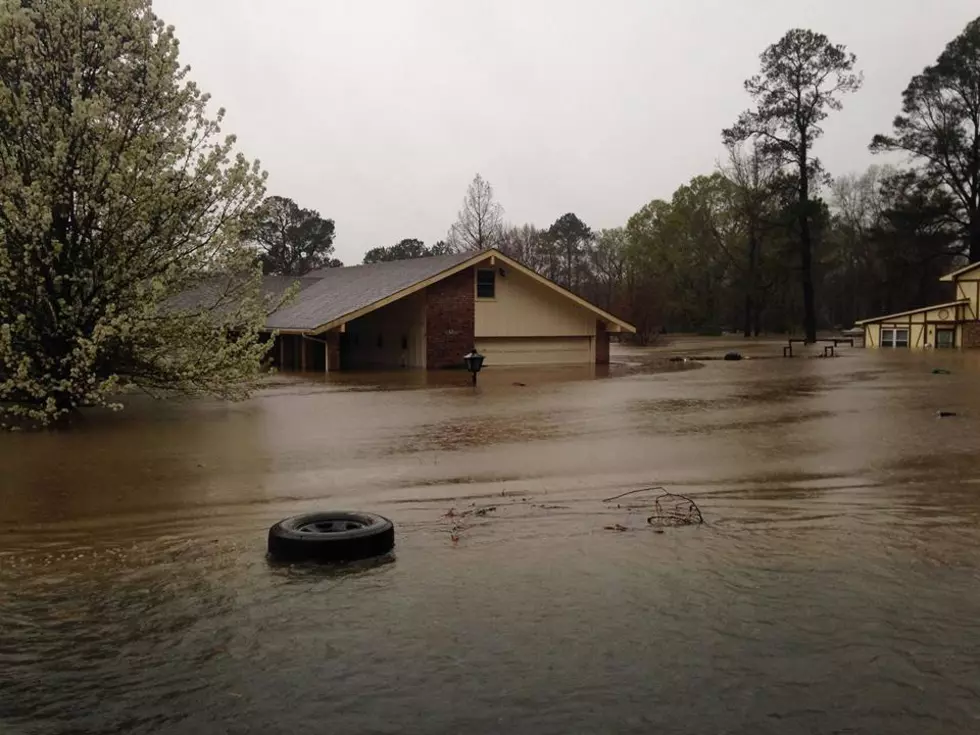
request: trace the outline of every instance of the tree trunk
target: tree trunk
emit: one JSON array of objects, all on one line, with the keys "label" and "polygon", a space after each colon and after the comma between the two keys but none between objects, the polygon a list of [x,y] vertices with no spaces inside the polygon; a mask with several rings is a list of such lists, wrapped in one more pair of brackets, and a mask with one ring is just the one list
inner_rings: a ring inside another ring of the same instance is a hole
[{"label": "tree trunk", "polygon": [[969,259],[971,263],[980,262],[980,210],[974,212],[971,219],[969,237]]},{"label": "tree trunk", "polygon": [[758,247],[758,238],[756,234],[755,227],[750,225],[749,232],[749,257],[744,308],[744,313],[743,336],[746,338],[751,337],[753,312],[753,297],[755,293],[756,285],[756,267]]},{"label": "tree trunk", "polygon": [[809,185],[807,167],[807,155],[808,147],[804,136],[801,143],[801,154],[799,164],[799,207],[801,274],[803,294],[805,339],[809,342],[814,342],[816,338],[816,318],[812,268],[812,241],[809,212]]}]

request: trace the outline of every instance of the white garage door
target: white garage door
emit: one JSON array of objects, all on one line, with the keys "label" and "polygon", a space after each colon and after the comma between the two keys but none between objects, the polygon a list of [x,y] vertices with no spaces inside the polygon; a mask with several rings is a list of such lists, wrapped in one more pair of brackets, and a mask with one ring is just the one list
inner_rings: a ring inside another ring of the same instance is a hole
[{"label": "white garage door", "polygon": [[485,364],[489,367],[494,366],[541,365],[558,364],[590,364],[594,359],[591,345],[592,339],[587,337],[539,338],[489,338],[477,339],[477,348],[486,358]]}]

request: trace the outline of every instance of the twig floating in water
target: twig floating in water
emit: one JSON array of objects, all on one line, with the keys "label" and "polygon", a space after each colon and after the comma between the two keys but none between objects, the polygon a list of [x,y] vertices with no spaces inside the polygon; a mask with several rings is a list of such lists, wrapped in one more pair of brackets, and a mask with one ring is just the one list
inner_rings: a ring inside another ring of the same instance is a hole
[{"label": "twig floating in water", "polygon": [[655,486],[654,487],[650,487],[633,490],[608,498],[604,499],[603,502],[611,502],[630,495],[645,492],[660,491],[669,494],[663,486]]}]

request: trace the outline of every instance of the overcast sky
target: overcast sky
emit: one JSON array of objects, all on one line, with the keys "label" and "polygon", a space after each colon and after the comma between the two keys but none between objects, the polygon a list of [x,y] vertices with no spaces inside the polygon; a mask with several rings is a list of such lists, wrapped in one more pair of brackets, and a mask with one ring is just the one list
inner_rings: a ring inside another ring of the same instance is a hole
[{"label": "overcast sky", "polygon": [[616,227],[650,199],[667,198],[694,175],[711,172],[722,155],[720,133],[749,103],[741,83],[758,69],[758,53],[792,27],[812,28],[855,52],[866,83],[828,122],[817,152],[833,175],[864,169],[873,160],[866,148],[874,133],[887,131],[909,78],[931,62],[980,10],[975,0],[358,0],[154,0],[155,12],[178,29],[183,61],[193,67],[192,77],[227,110],[226,131],[238,134],[241,152],[260,160],[269,174],[269,193],[286,196],[337,221],[337,257],[356,264],[366,249],[414,236],[430,244],[443,238],[475,173],[490,181],[510,223],[546,226],[570,210],[594,228]]}]

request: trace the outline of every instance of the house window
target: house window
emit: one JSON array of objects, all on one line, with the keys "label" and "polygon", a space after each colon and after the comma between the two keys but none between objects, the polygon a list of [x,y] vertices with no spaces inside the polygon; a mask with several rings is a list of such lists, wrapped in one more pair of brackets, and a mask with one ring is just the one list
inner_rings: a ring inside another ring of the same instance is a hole
[{"label": "house window", "polygon": [[477,289],[477,298],[482,298],[491,299],[495,297],[495,271],[492,269],[478,269],[476,277]]},{"label": "house window", "polygon": [[953,348],[955,345],[955,329],[937,329],[936,332],[935,344],[936,348]]},{"label": "house window", "polygon": [[886,328],[882,328],[881,333],[881,343],[882,347],[908,348],[909,344],[909,329]]}]

